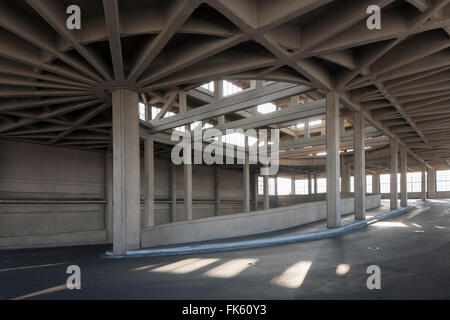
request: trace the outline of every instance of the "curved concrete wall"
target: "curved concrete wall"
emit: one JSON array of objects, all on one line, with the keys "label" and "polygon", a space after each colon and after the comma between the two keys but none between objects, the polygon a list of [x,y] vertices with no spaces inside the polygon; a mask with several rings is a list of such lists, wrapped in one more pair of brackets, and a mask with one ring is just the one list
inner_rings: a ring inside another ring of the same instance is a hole
[{"label": "curved concrete wall", "polygon": [[[322,220],[326,218],[326,201],[319,201],[272,209],[267,211],[258,211],[250,213],[237,215],[223,216],[180,222],[158,226],[142,230],[141,235],[141,247],[146,248],[159,246],[222,239],[263,233],[281,230],[313,222]],[[354,202],[352,197],[345,199],[341,199],[341,215],[353,213],[354,209]],[[380,206],[380,195],[367,196],[367,209],[372,209]]]}]

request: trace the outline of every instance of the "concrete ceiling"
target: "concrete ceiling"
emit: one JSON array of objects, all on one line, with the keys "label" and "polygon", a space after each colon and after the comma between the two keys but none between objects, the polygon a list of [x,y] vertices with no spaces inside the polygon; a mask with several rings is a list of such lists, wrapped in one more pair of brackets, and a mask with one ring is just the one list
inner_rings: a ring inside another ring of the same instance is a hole
[{"label": "concrete ceiling", "polygon": [[[347,108],[364,112],[369,123],[389,136],[396,135],[402,145],[407,146],[411,154],[431,165],[446,165],[450,157],[450,14],[450,0],[421,1],[417,0],[276,0],[175,0],[171,1],[115,0],[94,1],[82,0],[0,0],[0,136],[8,139],[105,151],[111,141],[111,91],[118,87],[130,88],[150,97],[163,96],[175,88],[187,90],[210,80],[270,80],[296,83],[323,91],[336,90]],[[82,14],[81,30],[69,31],[66,26],[66,8],[73,4],[80,5]],[[381,8],[382,30],[370,30],[366,27],[367,7],[376,4]]]}]

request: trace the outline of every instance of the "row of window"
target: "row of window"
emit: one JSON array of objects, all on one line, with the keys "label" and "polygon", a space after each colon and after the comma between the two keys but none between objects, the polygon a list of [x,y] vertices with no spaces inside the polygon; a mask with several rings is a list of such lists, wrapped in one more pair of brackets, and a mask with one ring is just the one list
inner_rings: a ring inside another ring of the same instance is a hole
[{"label": "row of window", "polygon": [[[275,178],[269,178],[269,195],[292,195],[292,180],[289,178],[284,178],[278,177],[275,184]],[[450,191],[450,170],[444,171],[436,171],[436,191],[439,192]],[[411,172],[407,174],[407,192],[421,192],[422,182],[421,172]],[[294,195],[305,195],[309,194],[309,183],[308,179],[295,179],[294,186]],[[390,193],[390,174],[382,174],[380,177],[380,193]],[[327,178],[317,178],[317,193],[326,193],[327,183]],[[373,175],[366,175],[366,193],[372,193],[373,189]],[[264,177],[258,177],[258,195],[264,195]],[[350,180],[350,191],[354,193],[354,177],[352,176]],[[397,181],[397,187],[399,192],[401,191],[400,180],[400,174],[398,174]],[[314,193],[314,179],[311,184],[313,189],[311,193]],[[425,184],[425,188],[427,188],[427,184]]]}]

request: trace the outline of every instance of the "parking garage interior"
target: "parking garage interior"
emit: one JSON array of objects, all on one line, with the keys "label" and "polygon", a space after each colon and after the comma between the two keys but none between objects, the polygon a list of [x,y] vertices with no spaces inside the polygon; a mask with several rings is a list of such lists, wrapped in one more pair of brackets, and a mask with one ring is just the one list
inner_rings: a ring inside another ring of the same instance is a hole
[{"label": "parking garage interior", "polygon": [[[0,299],[192,299],[384,299],[449,298],[450,156],[450,48],[450,0],[305,0],[174,0],[168,1],[0,0],[0,264]],[[263,174],[267,164],[250,162],[250,150],[277,145],[277,173]],[[86,289],[77,292],[65,289],[65,266],[78,263],[87,275]],[[212,130],[217,134],[182,150],[182,164],[173,163],[173,155],[179,136]],[[229,151],[221,163],[191,163],[213,143]],[[375,264],[383,269],[383,291],[367,291],[365,267]],[[294,242],[291,237],[330,232],[363,224],[364,228],[334,237]],[[381,29],[367,28],[368,8],[373,4],[381,10]],[[80,28],[68,28],[71,4],[80,8]],[[155,256],[159,249],[171,253],[193,245],[188,254]],[[242,249],[223,252],[225,247],[239,243]],[[219,245],[218,252],[193,249]],[[251,246],[276,239],[278,244]],[[407,281],[412,274],[418,278],[413,284]],[[244,133],[248,130],[257,133],[253,138]],[[265,141],[262,130],[270,132]],[[138,253],[140,258],[126,259]]]}]

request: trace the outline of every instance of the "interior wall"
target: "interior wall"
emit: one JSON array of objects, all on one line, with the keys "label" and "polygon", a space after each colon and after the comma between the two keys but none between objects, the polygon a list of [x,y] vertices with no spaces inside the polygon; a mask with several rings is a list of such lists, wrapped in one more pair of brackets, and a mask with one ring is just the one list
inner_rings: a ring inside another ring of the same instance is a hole
[{"label": "interior wall", "polygon": [[30,244],[44,245],[49,244],[85,243],[106,241],[105,213],[104,154],[39,145],[6,141],[0,141],[0,246],[26,246]]}]

